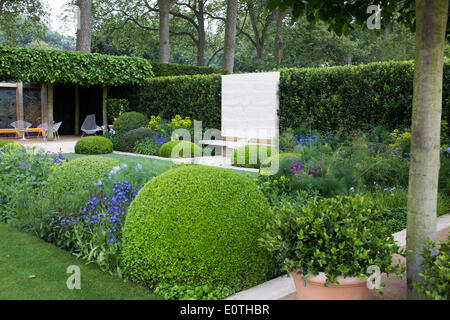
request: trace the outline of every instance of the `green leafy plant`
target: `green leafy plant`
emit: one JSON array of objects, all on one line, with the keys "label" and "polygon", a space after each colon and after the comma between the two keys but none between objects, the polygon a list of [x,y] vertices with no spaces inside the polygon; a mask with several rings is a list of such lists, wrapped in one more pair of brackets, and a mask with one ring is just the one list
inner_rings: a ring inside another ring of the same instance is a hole
[{"label": "green leafy plant", "polygon": [[132,111],[134,112],[127,112],[123,114],[114,122],[113,127],[117,134],[123,135],[132,130],[145,127],[148,123],[148,120],[146,116],[140,113]]},{"label": "green leafy plant", "polygon": [[108,86],[117,86],[123,84],[137,85],[145,83],[153,77],[152,68],[150,62],[144,59],[124,56],[120,57],[115,56],[56,50],[38,49],[21,47],[11,48],[2,46],[0,49],[0,80],[5,81],[77,84],[85,86],[99,85]]},{"label": "green leafy plant", "polygon": [[[170,157],[179,158],[189,158],[193,157],[198,154],[201,155],[202,153],[202,148],[194,143],[188,141],[178,140],[174,140],[176,141],[171,141],[164,144],[160,147],[159,152],[159,156],[167,158],[172,158]],[[173,148],[179,148],[178,154],[173,154]]]},{"label": "green leafy plant", "polygon": [[106,178],[113,168],[120,165],[119,161],[110,158],[98,156],[88,156],[80,158],[68,162],[61,166],[56,168],[51,174],[48,179],[48,183],[56,193],[70,193],[74,189],[80,188],[87,189],[93,189],[98,181]]},{"label": "green leafy plant", "polygon": [[130,107],[129,103],[127,99],[121,99],[111,98],[106,100],[107,108],[107,115],[108,123],[114,123],[115,120],[124,113],[132,111]]},{"label": "green leafy plant", "polygon": [[264,230],[266,225],[272,221],[272,216],[268,202],[254,184],[244,176],[233,171],[220,168],[195,165],[191,166],[184,165],[172,170],[168,171],[150,181],[140,192],[129,208],[123,231],[122,270],[124,275],[142,283],[153,285],[159,283],[200,286],[205,285],[230,287],[234,290],[241,290],[265,281],[273,268],[273,259],[267,251],[258,245],[258,239]]},{"label": "green leafy plant", "polygon": [[197,75],[218,74],[227,74],[228,72],[227,70],[205,66],[195,66],[167,63],[152,62],[152,69],[154,73],[155,77],[183,76],[184,75]]},{"label": "green leafy plant", "polygon": [[163,297],[167,300],[219,300],[231,295],[234,293],[233,290],[227,287],[215,287],[208,285],[199,286],[185,285],[158,284],[154,289],[154,293]]},{"label": "green leafy plant", "polygon": [[122,137],[120,141],[120,146],[119,150],[123,152],[132,152],[137,142],[144,140],[150,137],[153,133],[153,131],[149,129],[145,128],[138,128],[129,131],[125,133]]},{"label": "green leafy plant", "polygon": [[268,146],[260,145],[247,145],[238,148],[234,150],[231,158],[233,166],[241,167],[254,168],[260,168],[262,162],[263,162],[268,158],[272,156],[272,148]]},{"label": "green leafy plant", "polygon": [[156,156],[159,155],[159,151],[160,147],[155,140],[148,138],[147,139],[139,141],[136,143],[134,149],[133,147],[133,152],[139,154],[148,155],[152,155]]},{"label": "green leafy plant", "polygon": [[440,244],[439,253],[435,254],[436,250],[436,246],[434,242],[429,240],[428,241],[427,245],[422,252],[423,262],[421,266],[424,271],[418,274],[424,279],[420,283],[414,280],[413,285],[417,288],[418,292],[434,300],[450,300],[450,235],[447,241],[442,241]]},{"label": "green leafy plant", "polygon": [[14,145],[16,147],[22,147],[22,145],[14,141],[8,140],[0,140],[0,148],[4,148],[5,146],[9,146]]},{"label": "green leafy plant", "polygon": [[287,271],[301,272],[304,278],[324,272],[327,278],[327,283],[337,283],[337,277],[341,275],[345,277],[358,277],[362,279],[368,279],[367,268],[372,265],[378,266],[382,272],[402,274],[403,266],[392,264],[392,254],[401,252],[381,217],[381,211],[367,203],[364,197],[338,197],[319,200],[309,200],[305,206],[293,206],[288,203],[275,212],[275,223],[270,225],[268,231],[261,241],[266,248],[275,253],[285,265]]},{"label": "green leafy plant", "polygon": [[98,136],[94,136],[90,137],[86,137],[82,138],[76,143],[75,148],[75,153],[80,154],[86,154],[90,155],[99,154],[108,154],[113,152],[113,143],[108,139],[104,137]]}]

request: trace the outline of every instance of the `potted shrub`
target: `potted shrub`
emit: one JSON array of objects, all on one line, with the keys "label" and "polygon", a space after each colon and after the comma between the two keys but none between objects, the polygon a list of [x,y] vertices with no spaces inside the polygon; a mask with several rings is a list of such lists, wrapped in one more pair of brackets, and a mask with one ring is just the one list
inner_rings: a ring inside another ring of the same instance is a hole
[{"label": "potted shrub", "polygon": [[275,212],[275,223],[271,225],[262,240],[265,247],[276,254],[283,263],[286,270],[291,273],[295,283],[299,299],[304,300],[319,299],[323,300],[346,299],[367,299],[369,291],[367,284],[369,276],[370,266],[377,266],[381,273],[395,273],[400,276],[404,271],[404,265],[393,265],[392,260],[392,254],[397,253],[403,254],[395,243],[393,238],[382,218],[382,212],[375,207],[363,197],[339,197],[320,200],[315,199],[308,201],[306,205],[295,207],[287,203]]}]

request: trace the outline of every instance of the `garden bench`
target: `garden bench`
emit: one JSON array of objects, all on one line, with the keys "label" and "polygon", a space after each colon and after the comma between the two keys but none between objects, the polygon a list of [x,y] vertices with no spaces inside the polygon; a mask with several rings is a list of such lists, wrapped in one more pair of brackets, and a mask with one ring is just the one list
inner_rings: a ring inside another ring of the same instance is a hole
[{"label": "garden bench", "polygon": [[230,157],[235,149],[236,149],[242,146],[249,145],[264,145],[271,146],[271,144],[263,143],[249,143],[249,140],[242,140],[237,141],[219,140],[203,140],[199,141],[199,144],[222,148],[222,156],[226,157]]},{"label": "garden bench", "polygon": [[0,129],[0,134],[2,134],[13,133],[17,135],[20,133],[18,132],[33,133],[41,133],[42,137],[45,133],[45,132],[43,129],[39,128],[33,128],[21,129],[24,131],[19,131],[19,130],[14,128],[10,129],[9,128],[7,129]]}]

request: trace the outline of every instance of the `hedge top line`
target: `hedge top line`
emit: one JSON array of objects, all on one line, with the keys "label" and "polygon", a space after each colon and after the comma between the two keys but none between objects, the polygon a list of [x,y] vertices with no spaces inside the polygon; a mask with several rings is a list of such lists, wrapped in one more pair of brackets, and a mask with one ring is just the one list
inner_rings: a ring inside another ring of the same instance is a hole
[{"label": "hedge top line", "polygon": [[99,85],[103,86],[134,85],[144,85],[154,77],[172,75],[201,74],[226,73],[226,70],[207,67],[186,66],[182,65],[154,63],[142,58],[123,56],[112,56],[93,53],[72,52],[68,51],[28,48],[21,47],[13,48],[0,46],[0,81],[47,83],[77,84],[85,86]]}]

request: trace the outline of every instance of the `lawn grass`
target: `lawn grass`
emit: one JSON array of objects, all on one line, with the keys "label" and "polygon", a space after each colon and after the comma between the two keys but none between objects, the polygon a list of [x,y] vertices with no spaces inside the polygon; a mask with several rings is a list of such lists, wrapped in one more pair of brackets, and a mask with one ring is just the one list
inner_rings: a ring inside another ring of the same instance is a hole
[{"label": "lawn grass", "polygon": [[[125,155],[121,154],[111,153],[113,154],[99,155],[98,156],[113,158],[117,160],[130,166],[135,166],[140,163],[144,168],[152,169],[156,173],[155,176],[173,168],[177,167],[177,165],[171,161],[166,160],[154,159],[145,157]],[[248,176],[252,179],[258,177],[258,173],[232,168],[232,170],[240,174]],[[68,160],[73,160],[82,157],[86,156],[86,155],[70,153],[62,155]]]},{"label": "lawn grass", "polygon": [[[151,300],[160,298],[147,289],[104,272],[94,265],[88,265],[68,252],[60,249],[38,238],[22,232],[4,223],[0,223],[0,299],[33,300],[104,300],[127,299],[140,300],[144,299]],[[66,273],[67,267],[75,264],[81,268],[81,290],[68,290],[66,283],[71,274]]]}]

